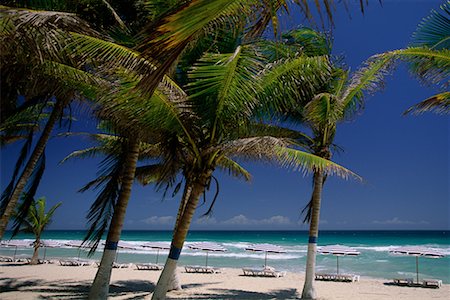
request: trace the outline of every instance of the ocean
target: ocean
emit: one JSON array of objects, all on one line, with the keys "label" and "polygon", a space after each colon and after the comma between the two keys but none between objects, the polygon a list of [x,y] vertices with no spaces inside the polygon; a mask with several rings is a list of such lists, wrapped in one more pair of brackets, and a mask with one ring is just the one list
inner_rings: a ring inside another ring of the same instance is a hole
[{"label": "ocean", "polygon": [[[415,263],[415,257],[389,254],[389,250],[401,246],[427,246],[445,253],[446,257],[437,259],[427,258],[419,258],[419,272],[421,278],[437,278],[442,279],[444,283],[450,284],[450,231],[320,231],[318,246],[338,244],[354,247],[362,253],[358,256],[344,257],[339,257],[339,268],[342,273],[355,273],[364,277],[379,278],[388,280],[395,277],[415,277],[416,268]],[[267,264],[278,269],[293,272],[303,273],[305,269],[308,234],[306,231],[191,231],[188,235],[186,243],[180,258],[180,265],[201,265],[205,263],[206,252],[189,249],[186,245],[192,242],[209,241],[221,243],[228,251],[208,254],[208,265],[219,267],[261,267],[264,263],[264,254],[246,251],[247,246],[254,243],[269,243],[279,245],[285,249],[286,253],[275,254],[269,253],[267,259]],[[121,240],[129,242],[138,246],[145,241],[157,241],[170,243],[171,237],[171,231],[128,231],[124,230]],[[120,249],[117,258],[117,262],[155,262],[157,258],[157,251],[152,249],[138,250],[130,250]],[[43,233],[42,239],[63,242],[71,240],[83,240],[85,231],[72,231],[50,230]],[[331,272],[336,272],[336,256],[317,254],[316,271]],[[78,257],[78,250],[67,247],[46,249],[46,257]],[[0,255],[13,255],[15,249],[1,247]],[[31,248],[19,248],[16,255],[31,255]],[[169,251],[160,251],[158,259],[160,263],[164,262]],[[33,241],[33,235],[21,234],[15,238]],[[100,248],[90,259],[100,260],[101,255]],[[87,251],[81,251],[81,258],[87,258]],[[39,254],[42,258],[43,249]]]}]

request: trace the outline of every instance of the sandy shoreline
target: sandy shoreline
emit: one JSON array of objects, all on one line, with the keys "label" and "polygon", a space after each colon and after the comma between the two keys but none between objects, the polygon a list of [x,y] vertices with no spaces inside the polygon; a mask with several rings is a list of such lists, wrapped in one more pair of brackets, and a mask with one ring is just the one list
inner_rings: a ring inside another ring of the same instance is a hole
[{"label": "sandy shoreline", "polygon": [[[292,299],[299,298],[303,284],[303,274],[289,273],[282,278],[244,277],[240,269],[223,268],[221,274],[189,274],[180,269],[180,279],[183,286],[183,290],[168,293],[168,299]],[[0,299],[84,299],[96,272],[96,268],[91,266],[83,267],[64,267],[57,264],[51,264],[34,266],[9,263],[0,263]],[[386,284],[389,280],[375,279],[362,277],[358,283],[315,282],[320,299],[394,299],[398,300],[417,299],[447,299],[450,294],[450,285],[445,284],[439,289],[431,289],[393,286]],[[110,292],[111,299],[149,299],[159,276],[160,271],[140,271],[133,268],[126,269],[113,269]]]}]

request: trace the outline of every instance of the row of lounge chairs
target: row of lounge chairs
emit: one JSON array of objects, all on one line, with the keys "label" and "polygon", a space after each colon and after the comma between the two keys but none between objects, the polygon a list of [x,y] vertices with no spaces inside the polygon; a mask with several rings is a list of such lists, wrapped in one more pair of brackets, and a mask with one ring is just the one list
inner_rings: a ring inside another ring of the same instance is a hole
[{"label": "row of lounge chairs", "polygon": [[394,278],[393,280],[393,284],[401,286],[425,287],[430,288],[440,288],[442,284],[442,280],[434,279],[423,279],[421,283],[414,283],[414,279],[412,278]]},{"label": "row of lounge chairs", "polygon": [[345,274],[325,273],[316,273],[315,276],[315,280],[332,281],[351,282],[355,282],[359,281],[360,277],[359,275],[351,274]]},{"label": "row of lounge chairs", "polygon": [[[442,280],[432,279],[423,279],[421,283],[414,283],[414,278],[393,278],[393,284],[400,286],[408,286],[434,288],[440,288],[442,284]],[[267,277],[284,277],[287,272],[275,270],[273,267],[266,266],[262,268],[242,268],[244,276]],[[357,282],[361,279],[359,275],[351,274],[320,273],[315,273],[315,280],[346,282]],[[188,273],[207,273],[211,274],[220,272],[219,268],[204,266],[197,266],[185,266],[185,271]],[[93,264],[93,261],[85,260],[77,260],[66,259],[58,261],[61,266],[88,266]],[[135,265],[137,270],[154,270],[156,271],[164,269],[162,265],[151,263],[139,263]],[[0,262],[24,262],[29,263],[32,258],[26,257],[13,258],[6,256],[0,256]],[[132,266],[134,264],[128,263],[121,263],[113,262],[113,268],[127,268]],[[40,264],[56,262],[52,260],[45,260],[39,259]]]}]

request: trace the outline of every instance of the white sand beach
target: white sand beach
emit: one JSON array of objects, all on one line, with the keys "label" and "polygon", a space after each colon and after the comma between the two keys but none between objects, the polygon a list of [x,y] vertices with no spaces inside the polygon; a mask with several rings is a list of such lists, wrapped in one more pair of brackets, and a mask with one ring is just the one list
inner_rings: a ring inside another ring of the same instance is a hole
[{"label": "white sand beach", "polygon": [[[184,290],[168,292],[168,299],[299,299],[303,282],[303,274],[289,273],[282,278],[244,277],[240,269],[224,268],[220,274],[187,274],[180,268],[180,279]],[[0,299],[6,300],[15,299],[84,299],[96,272],[96,267],[92,266],[78,267],[65,267],[58,264],[50,264],[33,266],[10,263],[0,263]],[[408,287],[399,287],[388,284],[389,280],[376,279],[361,277],[360,281],[355,283],[321,282],[316,282],[317,289],[320,299],[343,299],[352,300],[363,299],[367,300],[394,299],[398,300],[449,299],[450,291],[450,285],[445,284],[439,289],[435,289]],[[113,269],[110,292],[111,299],[149,299],[159,276],[160,271],[140,271],[133,267],[125,269]]]}]

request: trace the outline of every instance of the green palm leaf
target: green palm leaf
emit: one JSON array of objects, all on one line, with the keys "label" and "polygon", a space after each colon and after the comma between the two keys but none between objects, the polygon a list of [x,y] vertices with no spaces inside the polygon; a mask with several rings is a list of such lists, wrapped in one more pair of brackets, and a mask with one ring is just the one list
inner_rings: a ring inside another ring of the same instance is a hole
[{"label": "green palm leaf", "polygon": [[445,3],[440,6],[440,11],[432,10],[430,15],[422,20],[413,36],[413,46],[422,47],[424,46],[435,50],[450,49],[450,1],[447,0]]},{"label": "green palm leaf", "polygon": [[215,138],[216,130],[224,129],[225,123],[233,124],[244,116],[250,116],[256,105],[254,102],[257,86],[256,82],[256,75],[262,68],[262,64],[256,53],[254,48],[250,46],[239,46],[234,53],[228,54],[206,54],[192,69],[188,76],[192,82],[188,85],[188,89],[191,93],[190,98],[198,111],[200,116],[206,120],[210,120],[212,127],[211,140]]},{"label": "green palm leaf", "polygon": [[258,96],[263,103],[263,108],[269,112],[278,112],[283,113],[288,111],[301,110],[301,103],[305,103],[309,101],[320,87],[324,85],[331,73],[331,66],[327,56],[309,57],[302,55],[293,59],[281,60],[268,66],[262,75],[260,85],[264,88]]},{"label": "green palm leaf", "polygon": [[438,94],[431,97],[411,107],[403,113],[404,115],[412,113],[417,115],[428,111],[433,112],[440,114],[450,114],[450,92],[444,92],[439,94]]}]

